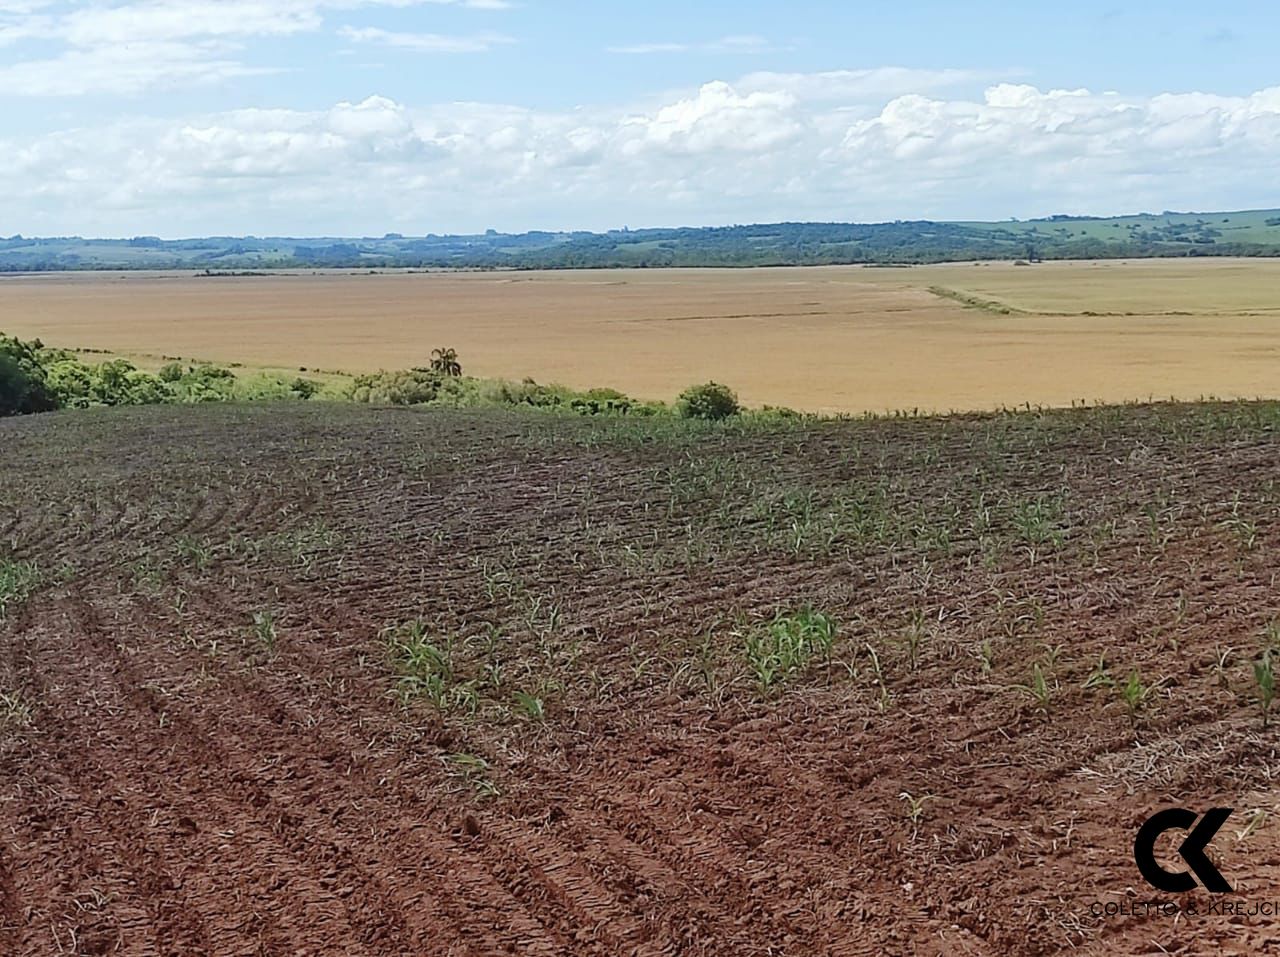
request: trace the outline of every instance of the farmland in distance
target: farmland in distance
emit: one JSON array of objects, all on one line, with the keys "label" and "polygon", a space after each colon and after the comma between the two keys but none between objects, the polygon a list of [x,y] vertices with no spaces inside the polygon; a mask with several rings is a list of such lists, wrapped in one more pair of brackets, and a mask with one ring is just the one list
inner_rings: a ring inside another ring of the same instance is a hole
[{"label": "farmland in distance", "polygon": [[907,268],[822,267],[774,269],[352,274],[339,272],[210,278],[177,273],[49,274],[0,278],[0,329],[55,345],[107,350],[156,367],[166,355],[276,368],[357,372],[424,364],[432,347],[447,345],[460,351],[469,374],[619,388],[640,398],[670,399],[692,382],[714,379],[732,384],[748,404],[786,405],[807,411],[976,410],[1016,405],[1176,398],[1273,396],[1279,393],[1275,371],[1280,352],[1280,263],[1270,260],[1163,260],[945,265]]}]

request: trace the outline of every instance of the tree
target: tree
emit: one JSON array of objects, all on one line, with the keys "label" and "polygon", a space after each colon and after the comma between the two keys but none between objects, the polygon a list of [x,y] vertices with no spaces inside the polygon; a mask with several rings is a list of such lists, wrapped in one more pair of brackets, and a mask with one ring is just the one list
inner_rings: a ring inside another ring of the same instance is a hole
[{"label": "tree", "polygon": [[0,416],[16,415],[50,411],[57,407],[56,401],[41,378],[29,372],[12,356],[5,352],[0,352]]},{"label": "tree", "polygon": [[452,377],[460,377],[463,371],[456,350],[449,348],[433,349],[430,366],[431,370],[440,374]]},{"label": "tree", "polygon": [[57,397],[48,385],[46,374],[41,358],[43,346],[39,340],[25,342],[0,333],[0,416],[14,415],[50,411],[59,407]]},{"label": "tree", "polygon": [[727,386],[713,382],[685,389],[679,399],[679,409],[683,417],[710,420],[720,420],[737,414],[740,408],[736,394]]}]

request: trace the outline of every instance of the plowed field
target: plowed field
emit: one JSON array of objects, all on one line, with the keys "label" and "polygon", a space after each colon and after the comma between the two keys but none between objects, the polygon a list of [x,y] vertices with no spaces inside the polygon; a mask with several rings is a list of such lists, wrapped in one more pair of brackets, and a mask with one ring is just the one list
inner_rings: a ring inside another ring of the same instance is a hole
[{"label": "plowed field", "polygon": [[[1254,665],[1279,636],[1280,405],[1227,404],[1114,408],[1005,416],[729,425],[307,406],[89,410],[0,423],[0,954],[696,955],[1257,953],[1280,943],[1275,917],[1202,912],[1216,896],[1201,890],[1171,898],[1144,883],[1131,854],[1137,826],[1159,807],[1235,808],[1209,849],[1240,907],[1280,899],[1277,730],[1264,724]],[[1106,916],[1103,906],[1171,899],[1199,914]],[[787,658],[783,639],[801,631],[811,639]],[[1179,870],[1171,833],[1161,860]]]}]

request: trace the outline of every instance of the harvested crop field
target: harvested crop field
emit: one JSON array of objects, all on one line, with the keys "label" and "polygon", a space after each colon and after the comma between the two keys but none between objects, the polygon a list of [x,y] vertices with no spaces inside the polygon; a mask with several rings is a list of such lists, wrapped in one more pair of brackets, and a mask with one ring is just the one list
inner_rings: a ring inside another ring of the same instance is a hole
[{"label": "harvested crop field", "polygon": [[307,274],[203,278],[181,273],[55,274],[0,278],[0,330],[60,346],[108,350],[158,366],[165,355],[284,369],[371,371],[425,364],[433,347],[454,347],[474,375],[618,388],[640,398],[670,400],[691,383],[713,379],[731,384],[749,404],[785,405],[807,411],[976,410],[1031,404],[1066,406],[1078,402],[1278,396],[1275,369],[1280,352],[1280,262],[1274,260],[1174,259],[1130,261],[970,264],[885,269],[844,267],[720,270],[606,270],[543,272],[395,274]]},{"label": "harvested crop field", "polygon": [[737,425],[307,405],[89,410],[0,421],[0,954],[503,954],[1255,953],[1277,944],[1274,918],[1231,915],[1098,916],[1098,906],[1162,898],[1139,877],[1130,851],[1137,826],[1161,806],[1236,808],[1209,851],[1243,903],[1271,901],[1280,873],[1277,730],[1263,725],[1253,665],[1277,641],[1280,405],[1137,406],[1016,415],[846,422],[745,420]]}]

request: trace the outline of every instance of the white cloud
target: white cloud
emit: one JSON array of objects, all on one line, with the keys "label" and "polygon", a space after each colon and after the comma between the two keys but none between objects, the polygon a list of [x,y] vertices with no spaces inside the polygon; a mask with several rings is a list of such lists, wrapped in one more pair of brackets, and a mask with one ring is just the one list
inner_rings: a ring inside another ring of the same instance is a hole
[{"label": "white cloud", "polygon": [[[35,39],[63,44],[64,50],[52,56],[18,61],[0,69],[0,92],[10,96],[72,96],[90,93],[134,93],[162,85],[198,83],[274,71],[267,67],[245,65],[240,58],[242,45],[252,39],[289,36],[321,30],[329,10],[353,11],[361,8],[448,5],[485,10],[502,10],[512,6],[507,0],[141,0],[83,5],[58,13],[47,12],[53,4],[39,0],[0,0],[0,48],[10,48]],[[450,36],[346,27],[344,33],[352,40],[374,42],[424,52],[480,52],[510,40],[500,35]]]},{"label": "white cloud", "polygon": [[357,28],[346,26],[338,32],[347,39],[359,43],[373,43],[417,53],[438,54],[486,52],[495,46],[514,42],[512,38],[497,34],[484,34],[468,36],[456,36],[427,33],[410,33],[389,31],[377,28]]},{"label": "white cloud", "polygon": [[[0,6],[0,49],[26,40],[43,38],[52,35],[54,20],[46,15],[31,15],[30,10],[36,9],[11,8],[9,11]],[[6,22],[3,18],[7,13],[24,14]]]},{"label": "white cloud", "polygon": [[221,55],[217,45],[161,41],[149,41],[123,45],[68,51],[54,58],[22,62],[0,69],[0,89],[32,96],[74,96],[88,92],[125,95],[138,93],[160,82],[211,83],[234,77],[270,73],[271,69],[251,67]]},{"label": "white cloud", "polygon": [[492,10],[504,10],[513,8],[516,5],[505,0],[428,0],[432,2],[459,5],[473,9]]},{"label": "white cloud", "polygon": [[0,182],[0,203],[12,228],[31,233],[378,233],[510,228],[602,227],[795,219],[996,218],[1063,212],[1098,214],[1163,208],[1235,208],[1264,204],[1280,141],[1280,87],[1234,97],[1174,92],[1151,97],[997,84],[976,95],[939,92],[972,79],[962,74],[894,70],[823,74],[753,74],[737,82],[712,82],[648,105],[550,111],[489,104],[410,104],[376,96],[318,111],[246,110],[169,121],[136,120],[0,142],[10,168]]},{"label": "white cloud", "polygon": [[504,0],[324,0],[328,6],[351,8],[368,5],[379,5],[401,7],[408,7],[417,5],[422,3],[440,5],[458,6],[466,8],[482,10],[505,10],[514,8],[517,4]]},{"label": "white cloud", "polygon": [[749,74],[735,85],[744,92],[765,91],[784,91],[800,99],[848,105],[865,103],[907,93],[928,91],[947,88],[982,80],[985,75],[969,70],[929,70],[886,67],[870,69],[826,71],[811,73],[782,73],[762,71]]},{"label": "white cloud", "polygon": [[74,46],[87,47],[199,37],[226,37],[271,36],[316,30],[322,22],[317,3],[263,2],[259,0],[152,0],[112,7],[91,6],[69,14],[58,23],[58,34]]},{"label": "white cloud", "polygon": [[0,15],[25,15],[52,5],[55,0],[0,0]]},{"label": "white cloud", "polygon": [[730,53],[753,54],[770,52],[774,49],[764,37],[753,35],[729,35],[713,41],[697,43],[670,42],[640,43],[607,47],[605,52],[630,55],[640,55],[682,53],[725,54]]},{"label": "white cloud", "polygon": [[641,152],[648,145],[656,145],[668,150],[690,154],[714,152],[753,152],[775,148],[800,134],[803,120],[795,111],[795,98],[786,92],[754,92],[742,95],[726,82],[712,82],[703,86],[696,95],[662,107],[654,115],[631,118],[625,125],[640,132],[642,136],[627,141],[628,152]]}]

